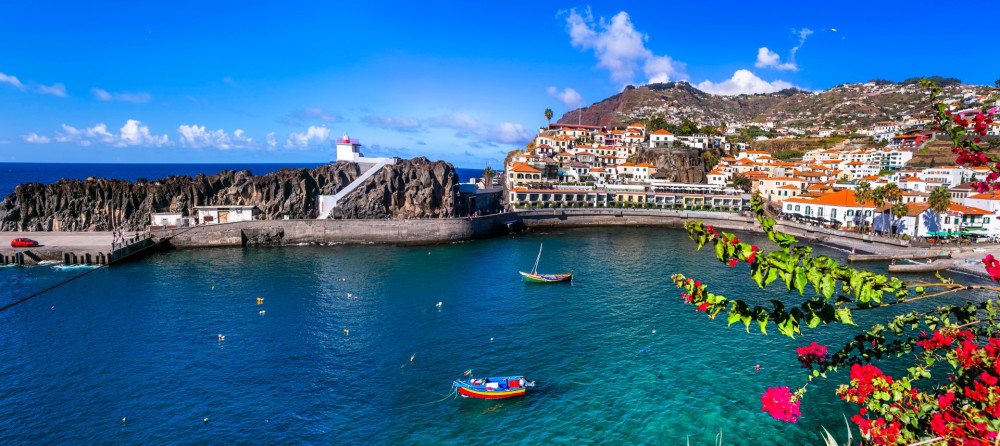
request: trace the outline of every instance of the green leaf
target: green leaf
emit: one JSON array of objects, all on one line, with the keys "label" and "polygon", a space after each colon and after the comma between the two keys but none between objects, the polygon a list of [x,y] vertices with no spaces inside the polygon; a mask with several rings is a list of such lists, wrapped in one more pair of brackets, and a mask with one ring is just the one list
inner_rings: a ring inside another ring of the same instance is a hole
[{"label": "green leaf", "polygon": [[853,320],[850,309],[846,308],[841,308],[836,310],[836,316],[839,321],[844,324],[851,325],[856,325]]},{"label": "green leaf", "polygon": [[724,255],[725,251],[724,243],[720,239],[716,239],[714,249],[715,254],[718,260],[725,261]]},{"label": "green leaf", "polygon": [[796,267],[795,272],[794,283],[795,289],[799,291],[800,295],[804,294],[805,285],[808,283],[807,275],[805,271],[802,267]]},{"label": "green leaf", "polygon": [[821,286],[819,291],[825,299],[829,300],[833,295],[835,291],[836,280],[832,276],[827,275],[822,278],[821,282]]}]

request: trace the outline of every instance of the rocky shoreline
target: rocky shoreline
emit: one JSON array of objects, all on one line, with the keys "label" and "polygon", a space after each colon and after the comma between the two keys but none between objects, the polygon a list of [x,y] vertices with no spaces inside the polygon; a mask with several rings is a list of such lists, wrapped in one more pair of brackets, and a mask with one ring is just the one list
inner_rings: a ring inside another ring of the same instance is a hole
[{"label": "rocky shoreline", "polygon": [[[79,180],[64,179],[51,184],[29,183],[20,185],[0,203],[0,231],[54,231],[85,232],[117,230],[142,231],[150,224],[150,214],[156,212],[179,212],[194,216],[196,206],[229,206],[256,205],[260,210],[262,219],[302,219],[317,218],[317,196],[334,194],[362,174],[359,164],[344,162],[318,166],[314,169],[285,169],[256,177],[249,171],[223,171],[212,175],[174,176],[153,180],[132,181],[98,178]],[[421,157],[387,166],[343,199],[340,215],[346,218],[435,218],[458,215],[458,177],[453,166],[443,161],[431,161]]]}]

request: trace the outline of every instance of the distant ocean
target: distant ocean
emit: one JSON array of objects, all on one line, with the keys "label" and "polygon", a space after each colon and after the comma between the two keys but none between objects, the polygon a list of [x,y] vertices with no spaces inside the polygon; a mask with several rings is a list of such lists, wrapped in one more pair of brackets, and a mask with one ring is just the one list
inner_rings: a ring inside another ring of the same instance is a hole
[{"label": "distant ocean", "polygon": [[[0,199],[13,192],[16,186],[23,183],[36,182],[46,184],[63,179],[85,179],[89,177],[99,177],[135,181],[140,178],[152,180],[177,175],[195,176],[200,173],[210,175],[225,170],[249,170],[255,175],[262,175],[286,168],[313,168],[324,163],[275,163],[271,164],[255,163],[174,164],[134,164],[112,163],[0,163]],[[479,178],[482,173],[482,169],[456,168],[460,181],[466,181],[470,178]]]}]

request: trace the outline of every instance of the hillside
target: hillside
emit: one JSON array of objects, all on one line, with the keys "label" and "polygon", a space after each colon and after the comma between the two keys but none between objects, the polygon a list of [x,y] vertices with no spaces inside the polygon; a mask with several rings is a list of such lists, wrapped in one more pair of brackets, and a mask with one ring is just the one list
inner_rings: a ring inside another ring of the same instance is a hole
[{"label": "hillside", "polygon": [[[774,93],[731,96],[714,95],[699,90],[686,82],[657,83],[639,87],[629,86],[622,92],[584,108],[570,111],[563,115],[557,122],[614,127],[624,126],[636,121],[659,117],[672,124],[679,124],[687,118],[700,126],[718,126],[730,123],[768,120],[787,127],[859,128],[880,121],[899,119],[904,116],[924,116],[927,109],[927,95],[918,84],[908,80],[903,83],[874,81],[863,84],[842,84],[825,91],[813,93],[790,89]],[[953,102],[973,101],[980,96],[996,97],[995,87],[960,84],[957,80],[948,80],[942,100]]]}]

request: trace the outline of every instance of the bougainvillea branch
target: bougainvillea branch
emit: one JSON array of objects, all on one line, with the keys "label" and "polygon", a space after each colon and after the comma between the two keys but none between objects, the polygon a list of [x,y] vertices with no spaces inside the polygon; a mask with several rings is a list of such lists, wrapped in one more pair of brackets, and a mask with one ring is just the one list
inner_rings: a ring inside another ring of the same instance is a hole
[{"label": "bougainvillea branch", "polygon": [[[996,297],[981,301],[939,306],[928,311],[903,313],[860,333],[832,354],[828,347],[814,343],[797,349],[796,354],[803,367],[809,369],[803,387],[793,393],[785,386],[771,387],[761,395],[762,409],[778,420],[794,422],[800,417],[800,402],[809,381],[841,368],[848,368],[851,380],[836,390],[842,399],[860,406],[858,413],[852,417],[866,444],[908,444],[944,441],[948,444],[979,445],[1000,444],[1000,322]],[[685,303],[693,305],[713,319],[725,311],[729,325],[742,321],[748,331],[754,321],[766,335],[768,326],[776,326],[779,333],[794,338],[804,327],[813,329],[832,323],[856,326],[852,313],[941,297],[964,291],[983,290],[1000,292],[1000,287],[957,284],[938,275],[940,283],[909,281],[852,268],[826,256],[813,256],[811,247],[799,245],[793,236],[777,231],[778,222],[766,215],[764,199],[758,195],[751,200],[751,208],[762,231],[778,248],[769,252],[701,222],[689,222],[684,226],[699,249],[711,244],[717,260],[733,268],[743,261],[749,265],[749,279],[762,289],[781,279],[790,297],[793,290],[803,299],[796,302],[771,298],[769,308],[709,292],[708,285],[677,273],[671,277]],[[957,111],[937,100],[942,90],[932,82],[922,82],[929,89],[937,130],[953,140],[956,163],[989,167],[990,173],[974,187],[981,191],[1000,190],[1000,161],[979,144],[997,109]],[[876,361],[907,356],[915,362],[903,376],[891,377],[875,365]],[[1000,281],[1000,261],[989,256],[983,259],[987,275]]]}]

